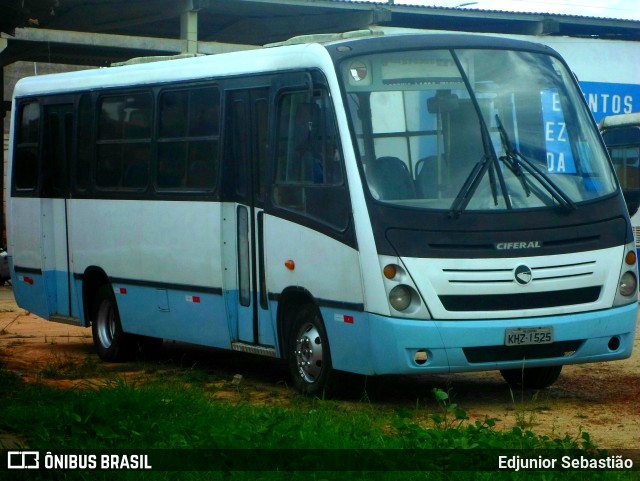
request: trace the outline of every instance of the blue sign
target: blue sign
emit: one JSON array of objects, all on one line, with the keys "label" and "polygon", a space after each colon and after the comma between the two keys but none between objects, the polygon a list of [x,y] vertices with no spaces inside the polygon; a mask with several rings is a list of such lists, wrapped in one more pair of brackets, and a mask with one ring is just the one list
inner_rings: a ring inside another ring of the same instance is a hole
[{"label": "blue sign", "polygon": [[555,89],[548,89],[541,92],[542,112],[543,116],[545,139],[547,162],[547,169],[549,173],[566,174],[572,174],[577,173],[569,139],[569,135],[566,125],[558,91]]},{"label": "blue sign", "polygon": [[605,116],[636,112],[640,112],[640,85],[636,84],[625,84],[598,82],[580,81],[579,83],[589,107],[597,123]]}]

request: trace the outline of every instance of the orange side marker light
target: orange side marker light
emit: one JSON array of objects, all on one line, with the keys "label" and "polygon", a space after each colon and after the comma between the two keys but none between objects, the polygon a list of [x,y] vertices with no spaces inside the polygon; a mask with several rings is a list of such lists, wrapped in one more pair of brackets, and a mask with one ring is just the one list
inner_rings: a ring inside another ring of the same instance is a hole
[{"label": "orange side marker light", "polygon": [[397,270],[396,266],[392,264],[389,264],[384,267],[383,272],[384,275],[387,279],[391,280],[395,278],[397,274]]},{"label": "orange side marker light", "polygon": [[632,250],[628,252],[627,253],[625,257],[625,261],[627,265],[631,265],[635,264],[636,260],[636,252]]}]

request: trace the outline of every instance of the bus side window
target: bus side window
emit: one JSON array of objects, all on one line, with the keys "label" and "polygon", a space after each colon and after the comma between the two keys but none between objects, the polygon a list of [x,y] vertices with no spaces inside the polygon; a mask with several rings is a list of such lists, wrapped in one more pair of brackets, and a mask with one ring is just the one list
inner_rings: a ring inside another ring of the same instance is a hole
[{"label": "bus side window", "polygon": [[164,91],[160,96],[158,154],[158,167],[156,177],[156,185],[159,191],[210,191],[214,189],[219,171],[219,135],[220,113],[220,93],[218,87],[211,86],[202,88],[171,90]]},{"label": "bus side window", "polygon": [[348,220],[348,198],[343,176],[342,158],[334,116],[328,93],[323,90],[316,91],[311,99],[308,91],[287,93],[282,96],[278,104],[276,155],[276,178],[273,194],[273,199],[276,206],[289,210],[295,211],[340,229],[345,228]]},{"label": "bus side window", "polygon": [[111,191],[134,190],[139,192],[145,190],[148,184],[151,150],[151,125],[152,97],[146,93],[135,93],[101,98],[100,105],[100,116],[98,130],[96,169],[96,187],[101,190]]},{"label": "bus side window", "polygon": [[35,192],[38,182],[38,152],[40,132],[40,105],[36,102],[31,102],[22,105],[19,113],[20,119],[18,123],[19,127],[16,136],[16,143],[14,157],[13,184],[15,192],[31,193]]}]

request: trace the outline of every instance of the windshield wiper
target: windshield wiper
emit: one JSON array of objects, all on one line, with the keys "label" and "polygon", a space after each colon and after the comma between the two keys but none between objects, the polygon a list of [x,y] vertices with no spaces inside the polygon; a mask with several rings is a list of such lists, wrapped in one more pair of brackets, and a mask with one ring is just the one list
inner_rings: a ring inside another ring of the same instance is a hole
[{"label": "windshield wiper", "polygon": [[540,183],[549,194],[561,205],[572,210],[576,210],[577,206],[549,176],[546,172],[517,150],[512,144],[497,112],[495,116],[496,123],[506,156],[500,158],[504,163],[519,179],[528,198],[531,192],[523,170],[527,172]]},{"label": "windshield wiper", "polygon": [[476,163],[453,202],[449,210],[451,217],[458,217],[466,208],[477,189],[483,176],[490,168],[489,178],[494,204],[498,207],[498,194],[496,182],[496,175],[504,199],[506,208],[511,209],[512,205],[508,194],[503,174],[500,168],[499,161],[490,137],[489,131],[476,96],[468,77],[458,57],[454,51],[450,51],[468,92],[480,124],[481,135],[484,151],[484,155],[480,162]]},{"label": "windshield wiper", "polygon": [[502,144],[506,154],[506,156],[500,159],[516,176],[520,181],[527,197],[531,196],[531,192],[528,183],[517,155],[512,147],[510,140],[498,114],[495,114],[496,123],[498,128]]},{"label": "windshield wiper", "polygon": [[[499,205],[496,181],[496,170],[499,171],[499,165],[496,169],[497,157],[491,154],[490,139],[486,139],[484,132],[481,126],[485,154],[482,157],[480,161],[476,163],[464,183],[453,202],[450,209],[450,215],[457,217],[465,210],[468,204],[475,193],[482,179],[489,169],[489,181],[495,207]],[[499,176],[499,181],[503,194],[505,191],[504,180],[500,171]],[[506,195],[505,198],[507,208],[511,208],[510,200]]]},{"label": "windshield wiper", "polygon": [[[483,176],[492,164],[491,159],[485,155],[484,155],[480,161],[476,163],[468,176],[453,202],[450,209],[450,214],[456,217],[464,211],[476,190]],[[497,193],[494,193],[494,198],[497,203]],[[494,184],[492,184],[492,189],[495,189]]]}]

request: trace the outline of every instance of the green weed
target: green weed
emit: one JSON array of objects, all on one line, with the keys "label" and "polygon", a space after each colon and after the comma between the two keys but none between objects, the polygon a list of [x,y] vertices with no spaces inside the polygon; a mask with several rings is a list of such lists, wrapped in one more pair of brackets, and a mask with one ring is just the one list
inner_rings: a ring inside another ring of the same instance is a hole
[{"label": "green weed", "polygon": [[84,379],[106,374],[106,371],[104,367],[95,356],[85,356],[82,360],[66,355],[55,355],[48,360],[42,368],[38,371],[37,376],[43,379]]},{"label": "green weed", "polygon": [[[3,407],[0,431],[14,433],[26,442],[25,448],[39,450],[140,450],[165,453],[167,458],[190,459],[200,451],[232,450],[225,467],[212,471],[102,472],[64,471],[48,477],[46,472],[30,473],[28,478],[12,472],[12,479],[109,480],[298,480],[473,480],[486,481],[520,479],[548,481],[585,479],[582,471],[545,471],[525,473],[499,472],[494,469],[475,472],[463,471],[487,460],[487,455],[504,450],[576,450],[590,454],[596,447],[588,433],[580,431],[579,436],[558,438],[536,435],[531,429],[519,426],[505,431],[496,430],[495,421],[489,418],[468,423],[468,416],[462,407],[453,402],[450,389],[431,390],[438,411],[427,415],[433,426],[423,427],[425,407],[417,402],[415,408],[390,410],[367,401],[350,403],[297,396],[286,406],[260,406],[243,399],[233,403],[215,400],[202,380],[203,375],[195,369],[160,371],[141,382],[127,381],[116,373],[105,384],[87,389],[56,389],[41,383],[25,384],[16,375],[0,369],[0,401]],[[63,357],[50,363],[50,376],[94,376],[96,368],[91,361],[70,363]],[[633,479],[632,473],[614,472],[589,472],[589,480],[625,481]],[[282,463],[285,472],[276,472],[274,467]],[[257,471],[250,463],[268,467]]]}]

